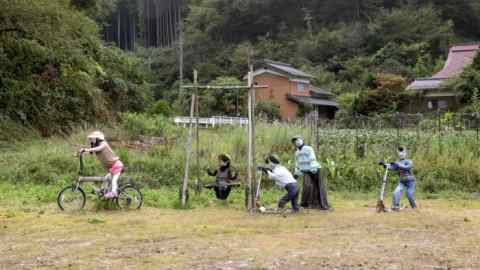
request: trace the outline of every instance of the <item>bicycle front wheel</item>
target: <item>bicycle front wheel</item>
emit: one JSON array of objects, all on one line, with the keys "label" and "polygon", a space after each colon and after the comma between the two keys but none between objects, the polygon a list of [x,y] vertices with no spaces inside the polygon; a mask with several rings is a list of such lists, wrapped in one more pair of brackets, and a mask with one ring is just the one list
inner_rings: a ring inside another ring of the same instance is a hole
[{"label": "bicycle front wheel", "polygon": [[80,210],[84,208],[86,201],[86,196],[84,192],[80,187],[72,186],[68,186],[61,190],[58,195],[57,199],[57,203],[59,207],[62,211],[71,211]]},{"label": "bicycle front wheel", "polygon": [[120,209],[140,209],[142,205],[143,201],[142,200],[142,195],[140,191],[135,187],[131,185],[127,185],[127,186],[122,187],[119,189],[119,193],[117,199],[116,197],[116,202]]}]

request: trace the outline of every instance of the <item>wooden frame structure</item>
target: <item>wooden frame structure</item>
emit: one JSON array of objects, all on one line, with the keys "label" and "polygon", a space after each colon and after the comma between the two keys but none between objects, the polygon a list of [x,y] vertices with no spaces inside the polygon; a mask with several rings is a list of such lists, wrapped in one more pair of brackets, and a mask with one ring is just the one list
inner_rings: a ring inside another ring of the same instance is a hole
[{"label": "wooden frame structure", "polygon": [[247,134],[248,140],[247,172],[246,199],[246,207],[252,214],[255,210],[255,198],[256,191],[254,187],[256,182],[255,172],[256,168],[255,163],[255,101],[256,89],[261,88],[266,88],[269,86],[256,85],[254,84],[253,75],[253,65],[250,64],[248,76],[248,85],[226,86],[222,86],[200,85],[198,82],[198,74],[196,70],[194,70],[194,83],[191,85],[181,85],[182,89],[189,89],[193,90],[191,94],[190,115],[190,119],[187,143],[185,151],[186,151],[184,176],[181,187],[181,205],[185,208],[187,201],[187,193],[188,189],[190,160],[192,152],[193,130],[193,119],[195,119],[196,153],[197,176],[195,182],[196,191],[198,192],[200,188],[199,177],[199,134],[198,130],[199,126],[198,93],[199,89],[245,90],[248,90],[248,130]]}]

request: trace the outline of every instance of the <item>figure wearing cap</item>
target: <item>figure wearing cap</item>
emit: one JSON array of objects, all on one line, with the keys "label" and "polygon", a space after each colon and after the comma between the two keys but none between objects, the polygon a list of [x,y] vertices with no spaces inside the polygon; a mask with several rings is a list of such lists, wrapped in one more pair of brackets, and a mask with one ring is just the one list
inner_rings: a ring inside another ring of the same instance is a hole
[{"label": "figure wearing cap", "polygon": [[285,189],[288,193],[282,196],[278,202],[278,206],[281,210],[289,202],[291,202],[293,212],[299,212],[298,201],[298,189],[296,180],[288,169],[281,165],[278,156],[274,155],[268,155],[265,159],[267,166],[265,167],[259,166],[258,168],[268,175],[269,179],[273,180],[279,186]]},{"label": "figure wearing cap", "polygon": [[295,170],[294,174],[296,178],[303,176],[303,185],[301,202],[301,206],[307,208],[315,208],[325,210],[330,208],[327,198],[326,188],[323,181],[320,176],[320,165],[316,158],[314,150],[312,147],[305,145],[304,140],[302,136],[296,135],[291,140],[296,149],[295,156]]},{"label": "figure wearing cap", "polygon": [[407,155],[407,150],[403,147],[399,147],[398,150],[399,160],[395,162],[390,163],[390,169],[395,170],[399,172],[399,183],[394,192],[393,197],[392,210],[397,211],[400,209],[400,203],[401,197],[404,191],[405,191],[410,204],[413,210],[417,208],[417,206],[414,197],[415,188],[416,188],[415,178],[412,171],[413,167],[413,161],[406,159]]},{"label": "figure wearing cap", "polygon": [[112,179],[111,191],[104,195],[105,198],[114,198],[118,196],[118,181],[121,174],[124,168],[123,164],[107,142],[104,134],[100,131],[95,131],[88,134],[88,139],[90,143],[91,148],[84,148],[80,150],[83,152],[95,153],[98,159],[108,172],[107,177],[111,177]]}]

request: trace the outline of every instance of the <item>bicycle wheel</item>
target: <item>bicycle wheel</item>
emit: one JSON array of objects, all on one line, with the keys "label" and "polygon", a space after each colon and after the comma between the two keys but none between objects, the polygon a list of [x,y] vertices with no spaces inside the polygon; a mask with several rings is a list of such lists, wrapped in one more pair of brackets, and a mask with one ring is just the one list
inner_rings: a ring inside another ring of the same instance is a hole
[{"label": "bicycle wheel", "polygon": [[142,195],[140,191],[135,187],[131,185],[127,185],[127,186],[122,187],[119,189],[119,193],[117,199],[116,197],[116,202],[120,209],[140,209],[142,205]]},{"label": "bicycle wheel", "polygon": [[86,201],[86,197],[84,192],[80,187],[76,188],[75,186],[68,186],[61,190],[58,195],[57,199],[57,203],[59,207],[62,211],[69,211],[80,210],[84,208]]}]

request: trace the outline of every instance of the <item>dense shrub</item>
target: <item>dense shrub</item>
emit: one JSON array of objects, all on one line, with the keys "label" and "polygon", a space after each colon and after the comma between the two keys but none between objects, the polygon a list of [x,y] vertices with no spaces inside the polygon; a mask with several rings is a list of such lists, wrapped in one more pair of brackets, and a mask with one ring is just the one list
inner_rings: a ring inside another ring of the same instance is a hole
[{"label": "dense shrub", "polygon": [[276,104],[272,102],[265,101],[261,101],[256,104],[256,114],[267,119],[272,120],[280,119],[280,107]]},{"label": "dense shrub", "polygon": [[356,110],[362,114],[376,113],[381,112],[385,113],[398,111],[400,107],[406,100],[405,90],[406,83],[404,78],[400,76],[389,74],[378,74],[376,80],[376,88],[372,90],[368,90],[362,93],[359,98]]},{"label": "dense shrub", "polygon": [[138,135],[142,135],[161,136],[165,135],[168,128],[170,124],[169,119],[161,115],[150,115],[139,113],[123,113],[121,119],[121,127],[123,131],[127,133],[130,137],[134,137]]},{"label": "dense shrub", "polygon": [[138,60],[118,50],[103,46],[98,36],[97,25],[81,12],[73,9],[66,0],[28,0],[24,1],[1,1],[0,20],[0,91],[0,113],[8,117],[13,121],[30,125],[40,131],[42,135],[50,135],[59,132],[70,132],[72,127],[83,121],[96,122],[111,120],[117,111],[141,110],[150,99],[150,90],[143,77]]},{"label": "dense shrub", "polygon": [[155,103],[148,109],[148,113],[151,114],[156,115],[160,115],[168,117],[172,115],[172,109],[168,102],[165,100],[160,100]]}]

